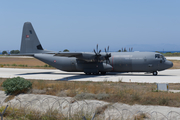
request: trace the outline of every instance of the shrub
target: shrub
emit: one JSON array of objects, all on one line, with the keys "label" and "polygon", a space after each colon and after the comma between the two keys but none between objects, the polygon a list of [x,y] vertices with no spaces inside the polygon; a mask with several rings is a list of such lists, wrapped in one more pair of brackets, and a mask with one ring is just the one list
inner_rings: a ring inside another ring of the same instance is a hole
[{"label": "shrub", "polygon": [[16,64],[12,64],[12,66],[18,66]]},{"label": "shrub", "polygon": [[79,100],[84,99],[95,99],[95,94],[89,93],[80,93],[82,94],[78,94],[74,97]]},{"label": "shrub", "polygon": [[46,90],[41,90],[35,89],[31,89],[31,93],[36,94],[45,94],[46,92]]},{"label": "shrub", "polygon": [[31,82],[24,79],[24,78],[19,77],[16,77],[8,79],[7,80],[3,82],[2,86],[4,89],[6,94],[17,94],[26,92],[29,88],[32,88],[32,83]]},{"label": "shrub", "polygon": [[103,94],[98,94],[96,95],[96,99],[101,100],[108,99],[109,98],[109,94],[101,93]]},{"label": "shrub", "polygon": [[67,97],[67,93],[64,91],[60,91],[62,92],[58,92],[56,95],[56,96],[61,97]]},{"label": "shrub", "polygon": [[48,67],[47,63],[46,65],[45,63],[44,67]]},{"label": "shrub", "polygon": [[169,99],[164,97],[163,98],[159,98],[159,105],[168,105],[169,103]]}]

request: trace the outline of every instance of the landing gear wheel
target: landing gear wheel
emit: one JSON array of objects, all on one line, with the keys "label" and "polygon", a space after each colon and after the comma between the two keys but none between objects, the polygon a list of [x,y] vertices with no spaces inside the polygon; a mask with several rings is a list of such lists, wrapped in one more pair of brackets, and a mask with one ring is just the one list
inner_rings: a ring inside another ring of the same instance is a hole
[{"label": "landing gear wheel", "polygon": [[99,75],[99,72],[95,73],[92,74],[94,75]]},{"label": "landing gear wheel", "polygon": [[153,74],[155,76],[159,73],[156,71],[154,71]]},{"label": "landing gear wheel", "polygon": [[84,74],[89,75],[92,73],[87,72]]},{"label": "landing gear wheel", "polygon": [[105,75],[107,73],[105,72],[101,72],[101,75]]}]

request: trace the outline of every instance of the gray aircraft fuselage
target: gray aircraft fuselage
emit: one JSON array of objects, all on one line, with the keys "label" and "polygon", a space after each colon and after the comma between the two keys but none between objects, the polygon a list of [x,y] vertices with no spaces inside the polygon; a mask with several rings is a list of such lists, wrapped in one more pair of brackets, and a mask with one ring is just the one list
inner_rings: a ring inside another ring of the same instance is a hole
[{"label": "gray aircraft fuselage", "polygon": [[[56,68],[64,71],[73,72],[86,72],[85,70],[87,70],[87,72],[93,73],[94,71],[94,73],[99,71],[100,72],[148,72],[161,71],[169,68],[173,66],[172,62],[169,61],[165,59],[161,54],[152,52],[115,52],[110,54],[113,56],[109,58],[110,62],[109,64],[106,64],[106,62],[87,62],[83,60],[78,59],[75,57],[63,57],[55,56],[52,54],[35,54],[34,57]],[[162,56],[162,57],[157,58],[156,55]]]},{"label": "gray aircraft fuselage", "polygon": [[62,52],[58,53],[51,51],[44,50],[40,43],[38,38],[30,22],[26,22],[25,24],[24,22],[23,32],[22,36],[20,54],[18,55],[32,56],[56,68],[64,71],[73,72],[83,72],[87,74],[100,74],[98,73],[104,74],[107,72],[150,72],[154,74],[152,75],[157,75],[157,71],[161,71],[169,68],[173,66],[173,63],[165,59],[163,55],[159,53],[151,52],[116,52],[108,53],[109,49],[109,46],[107,51],[101,53],[101,49],[99,52],[98,49],[98,45],[97,47],[97,51],[91,52],[77,52],[79,53],[73,52],[68,53],[66,52]]}]

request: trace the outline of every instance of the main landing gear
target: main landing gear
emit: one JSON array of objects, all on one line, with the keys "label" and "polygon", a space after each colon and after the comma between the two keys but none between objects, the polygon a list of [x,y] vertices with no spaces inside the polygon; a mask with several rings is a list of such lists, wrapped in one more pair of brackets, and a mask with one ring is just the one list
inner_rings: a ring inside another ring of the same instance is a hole
[{"label": "main landing gear", "polygon": [[[87,72],[84,74],[89,75],[99,75],[99,71],[98,73],[93,73]],[[100,72],[101,75],[106,75],[106,72]]]},{"label": "main landing gear", "polygon": [[153,71],[152,73],[155,77],[158,73],[157,71]]}]

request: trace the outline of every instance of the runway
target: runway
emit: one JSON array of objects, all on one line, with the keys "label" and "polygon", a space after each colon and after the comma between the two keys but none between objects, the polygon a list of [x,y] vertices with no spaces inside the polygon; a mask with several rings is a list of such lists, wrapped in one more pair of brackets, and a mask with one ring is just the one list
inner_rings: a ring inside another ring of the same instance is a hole
[{"label": "runway", "polygon": [[180,57],[176,56],[178,57],[175,56],[173,57],[166,57],[166,59],[171,60],[180,60]]},{"label": "runway", "polygon": [[152,74],[138,73],[107,73],[107,75],[86,75],[82,72],[66,72],[58,70],[46,69],[26,69],[8,68],[0,68],[0,77],[3,78],[10,78],[19,76],[24,78],[27,79],[33,79],[48,80],[67,81],[95,81],[93,82],[102,81],[100,82],[107,81],[111,81],[115,82],[119,81],[126,82],[130,82],[149,83],[180,83],[180,69],[171,69],[159,72],[157,76],[153,76]]}]

